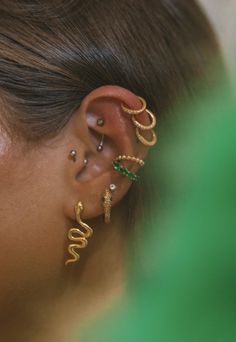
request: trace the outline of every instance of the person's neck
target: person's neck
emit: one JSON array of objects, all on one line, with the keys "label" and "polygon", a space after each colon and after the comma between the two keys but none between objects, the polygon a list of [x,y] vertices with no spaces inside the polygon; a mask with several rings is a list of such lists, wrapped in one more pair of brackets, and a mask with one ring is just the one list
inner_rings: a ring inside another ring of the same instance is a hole
[{"label": "person's neck", "polygon": [[[64,270],[61,279],[49,284],[43,284],[38,288],[34,290],[24,291],[15,302],[10,305],[5,311],[3,319],[0,318],[2,327],[0,327],[0,340],[6,342],[18,341],[31,342],[50,342],[54,340],[60,342],[68,342],[68,335],[71,329],[78,324],[78,327],[87,320],[103,309],[108,307],[122,291],[124,286],[124,238],[122,235],[120,220],[114,218],[114,223],[110,225],[106,225],[100,220],[96,220],[90,224],[94,227],[94,233],[90,243],[89,248],[81,253],[81,258],[78,264]],[[117,212],[118,218],[122,217]]]}]

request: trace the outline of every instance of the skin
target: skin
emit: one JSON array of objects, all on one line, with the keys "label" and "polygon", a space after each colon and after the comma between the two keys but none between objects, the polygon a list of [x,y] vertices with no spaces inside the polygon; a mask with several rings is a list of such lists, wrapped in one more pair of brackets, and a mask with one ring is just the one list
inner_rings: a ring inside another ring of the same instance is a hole
[{"label": "skin", "polygon": [[[122,218],[124,214],[125,196],[131,185],[130,181],[113,170],[111,164],[113,159],[120,154],[133,155],[144,159],[148,151],[141,143],[137,143],[134,127],[128,114],[123,114],[120,104],[124,103],[131,108],[140,109],[140,102],[137,96],[126,89],[114,86],[107,86],[96,89],[85,98],[64,129],[56,137],[48,139],[38,145],[30,144],[20,140],[12,141],[2,128],[0,140],[0,239],[1,243],[0,254],[0,340],[9,341],[18,340],[19,336],[25,341],[68,341],[68,331],[74,323],[88,317],[105,307],[123,290],[125,262],[125,236],[127,227],[123,227]],[[76,227],[74,207],[81,200],[85,206],[82,219],[94,229],[94,234],[89,240],[88,247],[80,252],[81,258],[78,263],[65,267],[64,263],[69,256],[67,250],[68,244],[67,233],[70,228]],[[101,198],[106,187],[113,182],[118,188],[113,196],[112,224],[104,225]],[[98,152],[96,148],[103,133],[105,135],[103,152]],[[78,154],[75,162],[67,158],[71,149],[76,149]],[[139,121],[145,124],[149,122],[147,112],[139,116]],[[102,115],[106,124],[100,128],[96,123]],[[139,165],[129,163],[130,170],[137,172]],[[86,167],[83,162],[85,158],[89,159]]]}]

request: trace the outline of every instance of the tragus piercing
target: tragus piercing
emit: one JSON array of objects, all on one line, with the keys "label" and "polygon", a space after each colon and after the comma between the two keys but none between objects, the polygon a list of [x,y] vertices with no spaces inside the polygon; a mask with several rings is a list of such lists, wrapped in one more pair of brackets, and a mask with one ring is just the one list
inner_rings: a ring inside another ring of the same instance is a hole
[{"label": "tragus piercing", "polygon": [[75,163],[77,155],[77,151],[75,150],[71,150],[69,154],[69,159],[73,160]]}]

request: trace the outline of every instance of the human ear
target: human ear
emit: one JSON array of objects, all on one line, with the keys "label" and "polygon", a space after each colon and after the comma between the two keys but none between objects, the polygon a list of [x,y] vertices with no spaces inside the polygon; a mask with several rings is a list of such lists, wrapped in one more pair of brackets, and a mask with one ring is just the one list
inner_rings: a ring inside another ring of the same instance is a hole
[{"label": "human ear", "polygon": [[[140,100],[138,96],[126,89],[116,86],[104,86],[96,89],[86,96],[78,109],[73,115],[66,131],[67,141],[74,142],[74,149],[80,150],[77,160],[67,165],[67,181],[70,195],[70,199],[66,201],[65,206],[67,215],[71,218],[74,218],[73,206],[79,201],[84,203],[83,219],[91,219],[97,217],[103,213],[102,198],[105,190],[112,184],[116,185],[116,190],[113,195],[113,206],[123,198],[129,189],[132,183],[128,177],[126,177],[115,170],[112,164],[116,157],[123,155],[135,157],[139,160],[144,160],[149,148],[138,141],[135,128],[130,115],[126,113],[122,110],[122,104],[129,108],[140,109],[141,105]],[[124,161],[125,165],[131,172],[136,173],[141,166],[140,163],[133,161]],[[149,124],[149,115],[145,111],[139,115],[139,122],[143,124]],[[84,160],[88,161],[83,165]]]}]

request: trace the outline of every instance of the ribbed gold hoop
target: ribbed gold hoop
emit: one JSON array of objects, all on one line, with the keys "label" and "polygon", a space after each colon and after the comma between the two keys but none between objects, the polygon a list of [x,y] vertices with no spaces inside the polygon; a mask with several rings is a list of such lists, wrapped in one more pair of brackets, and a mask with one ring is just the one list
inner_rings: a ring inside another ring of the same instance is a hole
[{"label": "ribbed gold hoop", "polygon": [[137,115],[142,113],[146,110],[147,104],[145,100],[143,98],[139,97],[138,97],[142,105],[141,109],[136,110],[134,109],[129,108],[125,106],[122,104],[121,106],[123,111],[128,114],[133,115]]},{"label": "ribbed gold hoop", "polygon": [[152,140],[150,140],[150,141],[146,139],[140,134],[139,129],[137,126],[136,131],[136,135],[139,140],[142,144],[146,146],[150,146],[150,147],[155,145],[157,142],[157,137],[154,131],[152,129],[150,133],[152,134]]},{"label": "ribbed gold hoop", "polygon": [[146,111],[149,115],[151,119],[151,124],[147,126],[145,125],[143,125],[136,120],[134,116],[132,116],[132,120],[135,126],[142,130],[149,130],[153,129],[156,125],[157,121],[156,118],[152,112],[147,109],[146,110]]},{"label": "ribbed gold hoop", "polygon": [[145,162],[141,159],[133,156],[125,155],[121,155],[119,156],[114,160],[117,161],[122,161],[126,160],[127,161],[131,161],[135,162],[141,166],[144,166]]},{"label": "ribbed gold hoop", "polygon": [[[138,97],[143,107],[138,110],[128,108],[122,104],[121,106],[123,111],[131,115],[131,118],[133,123],[136,128],[136,134],[137,138],[143,145],[148,146],[154,146],[157,142],[157,137],[153,129],[156,125],[157,124],[157,120],[155,116],[151,111],[146,108],[147,107],[147,103],[146,102],[142,97]],[[151,119],[151,123],[148,125],[144,125],[137,121],[136,119],[136,115],[138,115],[144,112],[145,111],[146,111]],[[140,130],[145,131],[149,131],[149,129],[152,136],[152,140],[148,140],[141,135]]]}]

